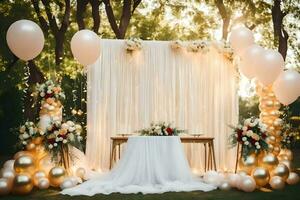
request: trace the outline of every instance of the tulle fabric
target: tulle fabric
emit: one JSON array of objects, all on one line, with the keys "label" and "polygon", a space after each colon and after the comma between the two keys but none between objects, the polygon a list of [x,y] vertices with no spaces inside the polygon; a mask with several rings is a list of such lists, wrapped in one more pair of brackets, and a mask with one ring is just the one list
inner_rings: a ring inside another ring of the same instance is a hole
[{"label": "tulle fabric", "polygon": [[187,162],[181,142],[179,137],[173,136],[141,136],[139,137],[131,137],[129,138],[127,147],[121,159],[112,171],[104,175],[93,178],[76,187],[63,190],[61,193],[73,196],[74,195],[83,195],[92,196],[99,193],[103,194],[120,193],[141,193],[145,194],[154,193],[175,192],[186,191],[193,191],[197,190],[204,191],[210,191],[215,189],[214,186],[203,183],[201,179],[194,176],[191,171]]}]

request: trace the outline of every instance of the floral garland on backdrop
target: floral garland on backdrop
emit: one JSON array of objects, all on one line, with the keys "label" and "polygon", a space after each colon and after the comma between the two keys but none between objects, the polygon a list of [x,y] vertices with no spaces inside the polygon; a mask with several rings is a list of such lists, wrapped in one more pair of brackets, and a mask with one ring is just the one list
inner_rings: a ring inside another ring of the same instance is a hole
[{"label": "floral garland on backdrop", "polygon": [[174,50],[177,50],[184,49],[189,52],[197,53],[199,52],[203,54],[207,53],[210,51],[210,47],[212,47],[214,48],[227,59],[232,62],[233,62],[234,58],[234,52],[229,43],[225,41],[216,42],[200,41],[183,42],[179,40],[178,40],[170,43],[170,47]]},{"label": "floral garland on backdrop", "polygon": [[141,40],[138,38],[131,38],[127,40],[125,40],[125,49],[127,52],[128,53],[133,53],[135,51],[141,50],[142,48]]},{"label": "floral garland on backdrop", "polygon": [[249,118],[245,120],[243,124],[240,124],[236,127],[232,127],[234,131],[232,132],[234,133],[229,136],[229,142],[232,147],[235,147],[239,143],[242,147],[242,156],[245,160],[250,154],[254,153],[258,154],[262,151],[264,151],[268,150],[268,145],[266,141],[267,136],[267,126],[260,121],[260,119],[256,118]]},{"label": "floral garland on backdrop", "polygon": [[181,130],[175,127],[173,127],[171,123],[161,122],[156,123],[152,122],[149,128],[142,129],[137,131],[140,135],[147,136],[176,136],[182,133],[186,132],[186,130]]}]

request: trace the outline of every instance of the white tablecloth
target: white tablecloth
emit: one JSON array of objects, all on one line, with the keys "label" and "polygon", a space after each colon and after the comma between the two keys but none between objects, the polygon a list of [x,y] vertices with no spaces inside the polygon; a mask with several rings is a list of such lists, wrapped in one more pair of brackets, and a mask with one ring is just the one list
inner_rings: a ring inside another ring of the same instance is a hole
[{"label": "white tablecloth", "polygon": [[86,195],[91,196],[98,193],[107,194],[116,192],[125,193],[136,193],[140,192],[144,194],[151,193],[160,193],[172,191],[192,191],[196,190],[207,191],[215,190],[215,187],[204,183],[200,179],[195,177],[191,172],[179,137],[173,136],[136,136],[134,137],[130,137],[124,153],[121,159],[113,170],[107,174],[101,177],[97,177],[87,181],[73,188],[63,190],[61,193],[71,195]]}]

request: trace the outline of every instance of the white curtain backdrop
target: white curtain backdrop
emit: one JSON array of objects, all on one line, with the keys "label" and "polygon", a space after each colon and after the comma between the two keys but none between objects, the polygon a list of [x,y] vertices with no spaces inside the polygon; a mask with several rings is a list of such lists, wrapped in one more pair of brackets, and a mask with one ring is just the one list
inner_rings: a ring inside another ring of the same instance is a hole
[{"label": "white curtain backdrop", "polygon": [[[238,108],[236,71],[232,63],[214,48],[210,47],[209,53],[198,53],[188,52],[184,49],[175,50],[170,47],[171,42],[163,41],[142,41],[142,50],[131,53],[125,52],[125,40],[110,40],[104,39],[100,41],[102,51],[99,60],[88,68],[87,131],[87,146],[86,151],[88,162],[92,168],[107,171],[109,166],[110,148],[110,137],[119,134],[129,134],[139,129],[147,127],[153,121],[160,121],[173,122],[176,127],[188,130],[190,134],[202,133],[206,136],[211,136],[215,138],[215,146],[217,166],[219,170],[229,170],[234,168],[235,151],[228,149],[227,137],[232,132],[228,125],[235,125],[238,120]],[[193,170],[199,172],[203,171],[203,149],[202,145],[193,144],[185,146],[187,158]]]}]

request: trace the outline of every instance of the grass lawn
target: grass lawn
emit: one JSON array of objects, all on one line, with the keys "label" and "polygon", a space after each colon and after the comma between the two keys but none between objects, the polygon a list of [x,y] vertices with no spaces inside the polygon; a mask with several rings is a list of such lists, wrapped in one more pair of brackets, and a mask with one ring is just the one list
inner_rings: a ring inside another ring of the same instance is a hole
[{"label": "grass lawn", "polygon": [[[15,200],[75,200],[89,200],[87,199],[96,200],[158,200],[162,199],[171,200],[194,200],[198,199],[203,200],[222,200],[226,199],[231,200],[248,200],[252,199],[259,200],[257,199],[268,200],[277,200],[300,199],[300,182],[296,185],[291,186],[287,185],[282,191],[273,191],[269,190],[265,191],[255,190],[257,191],[251,193],[247,193],[233,189],[229,191],[223,191],[217,190],[210,192],[205,193],[196,191],[197,192],[187,192],[156,194],[147,195],[137,194],[117,194],[119,193],[108,195],[96,195],[92,197],[82,196],[78,196],[72,197],[59,194],[59,190],[51,189],[43,191],[39,190],[34,190],[31,194],[24,196],[14,196],[12,195],[0,197],[0,199]],[[298,173],[299,173],[300,161],[300,149],[294,152],[294,163]]]}]

